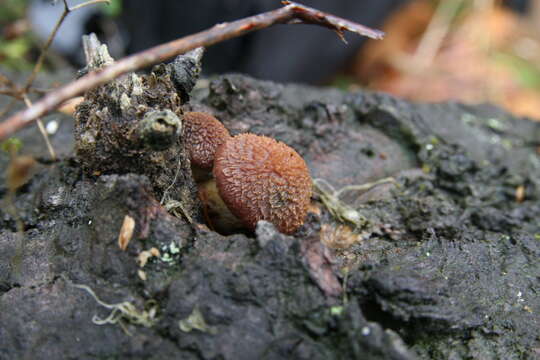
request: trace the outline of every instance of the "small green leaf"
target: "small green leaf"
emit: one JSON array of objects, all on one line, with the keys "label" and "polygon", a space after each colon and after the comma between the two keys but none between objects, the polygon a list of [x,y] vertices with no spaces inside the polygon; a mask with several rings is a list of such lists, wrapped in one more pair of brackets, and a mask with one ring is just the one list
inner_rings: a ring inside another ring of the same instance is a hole
[{"label": "small green leaf", "polygon": [[343,306],[334,306],[330,308],[330,311],[331,315],[335,316],[339,316],[343,313],[344,309]]},{"label": "small green leaf", "polygon": [[10,154],[16,154],[19,152],[23,145],[22,141],[18,138],[12,137],[13,138],[9,138],[0,144],[0,148],[4,151]]},{"label": "small green leaf", "polygon": [[104,11],[107,16],[114,17],[119,16],[122,11],[122,0],[110,0],[109,4],[104,8]]}]

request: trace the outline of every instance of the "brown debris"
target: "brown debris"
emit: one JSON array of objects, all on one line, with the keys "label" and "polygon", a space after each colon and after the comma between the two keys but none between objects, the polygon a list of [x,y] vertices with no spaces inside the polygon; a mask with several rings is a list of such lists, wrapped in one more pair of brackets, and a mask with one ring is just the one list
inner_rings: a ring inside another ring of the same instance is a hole
[{"label": "brown debris", "polygon": [[481,6],[474,6],[472,1],[462,1],[462,11],[450,11],[451,1],[414,0],[388,18],[383,28],[389,34],[383,42],[368,41],[359,53],[351,71],[359,83],[366,84],[372,89],[388,92],[410,100],[426,102],[457,101],[474,104],[488,102],[500,105],[517,115],[540,118],[540,94],[537,83],[540,56],[538,50],[540,43],[536,30],[522,18],[497,2],[484,1]]},{"label": "brown debris", "polygon": [[120,230],[118,240],[118,244],[121,250],[124,251],[126,250],[129,243],[133,235],[134,230],[135,226],[135,222],[133,218],[128,215],[127,214],[124,218],[122,226]]},{"label": "brown debris", "polygon": [[312,278],[323,292],[328,296],[339,296],[343,290],[341,285],[332,267],[335,261],[334,257],[330,250],[320,240],[318,236],[313,236],[306,239],[301,242],[301,250],[303,255],[303,259],[307,266],[310,274]]},{"label": "brown debris", "polygon": [[160,257],[160,253],[158,249],[154,247],[149,250],[145,250],[139,253],[137,260],[141,268],[145,266],[148,260],[152,257]]},{"label": "brown debris", "polygon": [[75,114],[76,108],[76,107],[84,101],[84,97],[83,96],[79,96],[68,100],[61,104],[57,110],[62,113],[73,116]]},{"label": "brown debris", "polygon": [[336,226],[328,224],[323,224],[321,227],[321,231],[320,235],[321,239],[321,242],[329,248],[333,249],[337,249],[344,250],[350,248],[351,246],[360,242],[362,238],[359,234],[354,233],[350,227],[346,225],[338,225]]},{"label": "brown debris", "polygon": [[515,198],[516,202],[520,203],[524,201],[525,197],[525,187],[522,185],[521,185],[517,187],[515,193]]},{"label": "brown debris", "polygon": [[29,181],[33,174],[33,170],[36,164],[35,158],[30,156],[22,155],[20,156],[16,156],[12,158],[6,172],[6,181],[8,188],[10,192],[15,192],[19,188]]}]

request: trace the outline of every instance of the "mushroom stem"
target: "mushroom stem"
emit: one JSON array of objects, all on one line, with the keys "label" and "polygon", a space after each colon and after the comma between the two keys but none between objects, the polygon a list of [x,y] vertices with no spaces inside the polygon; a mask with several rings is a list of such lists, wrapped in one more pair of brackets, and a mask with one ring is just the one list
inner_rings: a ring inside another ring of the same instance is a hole
[{"label": "mushroom stem", "polygon": [[192,174],[193,178],[197,184],[202,183],[206,181],[208,181],[212,179],[212,175],[211,170],[204,168],[201,167],[192,162],[191,161],[191,166]]},{"label": "mushroom stem", "polygon": [[234,215],[230,211],[219,194],[215,180],[212,179],[199,184],[199,197],[203,205],[203,214],[209,227],[222,234],[229,234],[243,228],[243,226],[239,219]]}]

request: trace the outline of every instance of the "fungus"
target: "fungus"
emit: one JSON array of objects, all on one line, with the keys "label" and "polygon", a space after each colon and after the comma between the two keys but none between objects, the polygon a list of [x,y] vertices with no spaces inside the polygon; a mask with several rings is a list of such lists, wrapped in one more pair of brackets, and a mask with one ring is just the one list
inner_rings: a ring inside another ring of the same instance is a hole
[{"label": "fungus", "polygon": [[235,231],[243,229],[243,225],[235,215],[233,215],[219,194],[215,180],[213,179],[198,184],[198,191],[199,197],[203,205],[204,216],[209,226],[215,230],[223,234],[229,234]]},{"label": "fungus", "polygon": [[187,150],[191,161],[193,174],[196,180],[201,180],[208,177],[214,162],[214,155],[218,147],[230,138],[230,134],[223,124],[213,116],[209,114],[201,112],[186,112],[184,115],[184,137]]},{"label": "fungus", "polygon": [[[217,190],[223,202],[233,215],[249,230],[254,230],[258,220],[265,220],[271,222],[282,232],[288,234],[294,233],[303,223],[309,207],[312,190],[312,183],[306,163],[296,151],[283,143],[267,137],[250,134],[240,134],[228,140],[218,148],[215,154],[213,173]],[[205,206],[210,206],[207,199],[215,199],[210,183],[201,188],[201,199],[206,200]],[[220,200],[213,200],[214,205]],[[216,212],[220,212],[222,208],[218,208]]]}]

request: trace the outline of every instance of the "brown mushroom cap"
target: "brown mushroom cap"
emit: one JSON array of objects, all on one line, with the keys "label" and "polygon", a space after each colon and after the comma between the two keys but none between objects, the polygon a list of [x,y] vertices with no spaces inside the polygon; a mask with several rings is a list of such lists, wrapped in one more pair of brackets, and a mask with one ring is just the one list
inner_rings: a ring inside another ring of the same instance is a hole
[{"label": "brown mushroom cap", "polygon": [[230,134],[220,121],[213,116],[209,114],[201,112],[186,112],[184,115],[184,136],[186,147],[190,157],[192,164],[201,168],[210,170],[213,165],[215,152],[219,145],[223,144],[226,140],[230,138]]},{"label": "brown mushroom cap", "polygon": [[306,164],[299,154],[289,146],[268,137],[251,134],[241,134],[231,138],[217,149],[213,172],[219,193],[228,208],[244,225],[253,230],[259,220],[265,220],[274,224],[281,232],[289,234],[294,232],[303,224],[308,208],[312,191],[312,181]]}]

